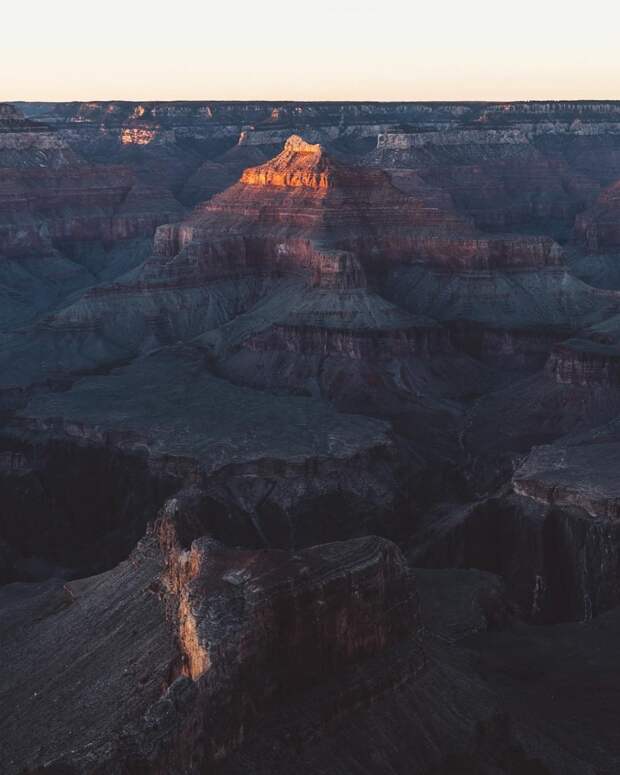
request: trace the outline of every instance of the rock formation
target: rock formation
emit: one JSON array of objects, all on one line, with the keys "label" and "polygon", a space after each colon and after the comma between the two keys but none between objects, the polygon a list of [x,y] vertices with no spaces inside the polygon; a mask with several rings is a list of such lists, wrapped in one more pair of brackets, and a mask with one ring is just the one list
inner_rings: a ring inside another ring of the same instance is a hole
[{"label": "rock formation", "polygon": [[280,154],[266,164],[245,170],[237,184],[194,211],[189,220],[158,238],[159,254],[169,255],[218,235],[238,234],[251,236],[253,253],[266,254],[263,260],[279,265],[282,257],[295,254],[297,261],[312,264],[312,244],[327,244],[337,249],[352,251],[364,262],[372,266],[379,254],[385,267],[386,260],[428,261],[440,265],[474,267],[553,265],[558,263],[561,251],[550,239],[528,238],[477,237],[471,224],[451,211],[427,205],[422,197],[408,195],[394,186],[382,170],[349,166],[331,157],[321,145],[308,143],[297,136],[291,136]]},{"label": "rock formation", "polygon": [[[10,691],[17,709],[3,728],[2,767],[6,773],[59,770],[84,773],[141,768],[156,772],[195,771],[237,749],[254,724],[284,693],[302,696],[339,674],[409,638],[414,648],[421,630],[415,585],[405,560],[397,547],[382,539],[370,537],[354,541],[313,547],[294,555],[286,552],[230,550],[207,536],[190,539],[200,517],[191,494],[168,501],[159,520],[126,561],[97,579],[41,584],[28,599],[19,585],[2,592],[3,665],[18,665],[30,679],[17,683],[5,673],[2,683],[3,697]],[[107,644],[88,658],[88,681],[106,675],[96,698],[85,706],[80,700],[84,650],[107,630]],[[10,734],[16,722],[46,725],[34,748],[23,736]],[[371,698],[352,682],[334,713]],[[365,690],[378,695],[390,686],[369,682]],[[56,661],[61,678],[49,673],[49,660]],[[48,702],[65,699],[50,716]],[[35,639],[36,653],[23,647]],[[243,694],[232,695],[243,684]],[[39,650],[49,655],[41,660]]]},{"label": "rock formation", "polygon": [[[181,213],[181,207],[169,196],[153,200],[154,192],[136,183],[135,176],[127,169],[108,165],[96,166],[85,164],[58,134],[27,122],[3,121],[0,136],[0,158],[3,168],[4,203],[0,201],[3,241],[0,248],[4,255],[22,255],[30,249],[51,249],[57,242],[99,239],[104,242],[151,234],[158,221],[167,211],[174,215]],[[28,245],[28,236],[20,233],[26,230],[43,241],[42,245]],[[136,211],[137,202],[144,212]],[[12,247],[12,239],[21,241]]]},{"label": "rock formation", "polygon": [[620,178],[620,102],[426,103],[104,102],[0,105],[0,700],[0,770],[11,775],[131,775],[360,773],[597,775],[618,772],[619,517],[620,301],[617,182]]},{"label": "rock formation", "polygon": [[[184,210],[168,191],[141,183],[130,169],[120,166],[86,163],[58,132],[22,117],[5,107],[0,122],[0,271],[8,284],[2,319],[13,325],[25,316],[33,317],[51,307],[58,295],[56,286],[67,276],[67,288],[71,290],[93,284],[100,269],[107,273],[118,262],[117,272],[122,274],[144,252],[138,243],[149,241],[158,223],[179,217]],[[35,278],[34,287],[23,280],[28,274]],[[108,266],[101,267],[102,256]]]}]

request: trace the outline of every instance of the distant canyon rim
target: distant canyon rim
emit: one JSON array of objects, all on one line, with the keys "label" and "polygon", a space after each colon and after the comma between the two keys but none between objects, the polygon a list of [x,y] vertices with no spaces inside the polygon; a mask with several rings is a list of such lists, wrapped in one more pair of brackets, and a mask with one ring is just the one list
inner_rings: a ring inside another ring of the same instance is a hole
[{"label": "distant canyon rim", "polygon": [[152,102],[0,103],[0,770],[8,775],[314,774],[339,775],[611,775],[620,772],[620,341],[620,101],[482,103]]}]

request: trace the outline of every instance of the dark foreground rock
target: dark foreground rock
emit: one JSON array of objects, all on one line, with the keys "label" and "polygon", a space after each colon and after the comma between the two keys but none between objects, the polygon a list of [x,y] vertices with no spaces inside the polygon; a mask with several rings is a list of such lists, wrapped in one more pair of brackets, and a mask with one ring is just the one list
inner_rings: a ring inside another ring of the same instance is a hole
[{"label": "dark foreground rock", "polygon": [[[67,583],[52,581],[39,585],[14,584],[3,587],[3,704],[13,707],[3,723],[3,772],[129,773],[134,772],[200,772],[238,747],[260,716],[283,700],[303,696],[367,659],[411,638],[410,672],[420,663],[419,649],[414,648],[422,632],[414,581],[403,556],[393,544],[374,537],[310,548],[299,552],[230,550],[207,536],[182,544],[197,526],[173,498],[160,519],[126,562],[100,576]],[[335,716],[382,693],[393,678],[379,672],[365,681],[363,670],[356,670],[334,697],[330,713]],[[35,739],[14,734],[27,723]]]},{"label": "dark foreground rock", "polygon": [[[613,666],[620,637],[617,610],[584,624],[545,628],[519,625],[499,577],[476,571],[411,571],[395,545],[374,537],[316,547],[298,552],[232,550],[207,537],[193,538],[205,519],[190,493],[172,499],[128,560],[104,575],[67,583],[51,581],[38,585],[12,584],[2,589],[2,702],[9,709],[2,722],[2,772],[75,775],[83,773],[317,772],[485,773],[613,773],[618,765],[618,687]],[[592,709],[583,723],[583,701]],[[27,725],[32,736],[19,734]]]}]

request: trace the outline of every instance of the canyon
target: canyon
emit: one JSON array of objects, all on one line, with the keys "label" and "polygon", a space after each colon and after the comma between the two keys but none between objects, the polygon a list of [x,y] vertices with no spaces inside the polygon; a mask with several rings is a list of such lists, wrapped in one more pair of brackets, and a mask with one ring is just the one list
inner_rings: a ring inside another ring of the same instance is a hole
[{"label": "canyon", "polygon": [[620,683],[615,665],[620,629],[620,102],[426,103],[110,102],[0,104],[0,697],[0,769],[8,775],[122,775],[236,773],[610,775],[620,770]]}]

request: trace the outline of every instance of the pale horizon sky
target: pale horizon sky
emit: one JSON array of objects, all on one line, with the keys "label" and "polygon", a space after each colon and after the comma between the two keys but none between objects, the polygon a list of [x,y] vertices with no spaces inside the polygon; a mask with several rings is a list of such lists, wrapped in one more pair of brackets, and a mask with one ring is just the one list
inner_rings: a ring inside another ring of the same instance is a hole
[{"label": "pale horizon sky", "polygon": [[331,0],[301,3],[294,0],[268,0],[221,2],[211,8],[208,2],[117,0],[94,4],[76,0],[36,0],[30,3],[10,2],[3,10],[3,43],[0,49],[0,100],[218,100],[507,100],[530,99],[620,99],[620,55],[617,41],[620,18],[620,3],[603,0],[576,3],[565,0],[522,0],[518,3],[477,0],[466,2]]}]

